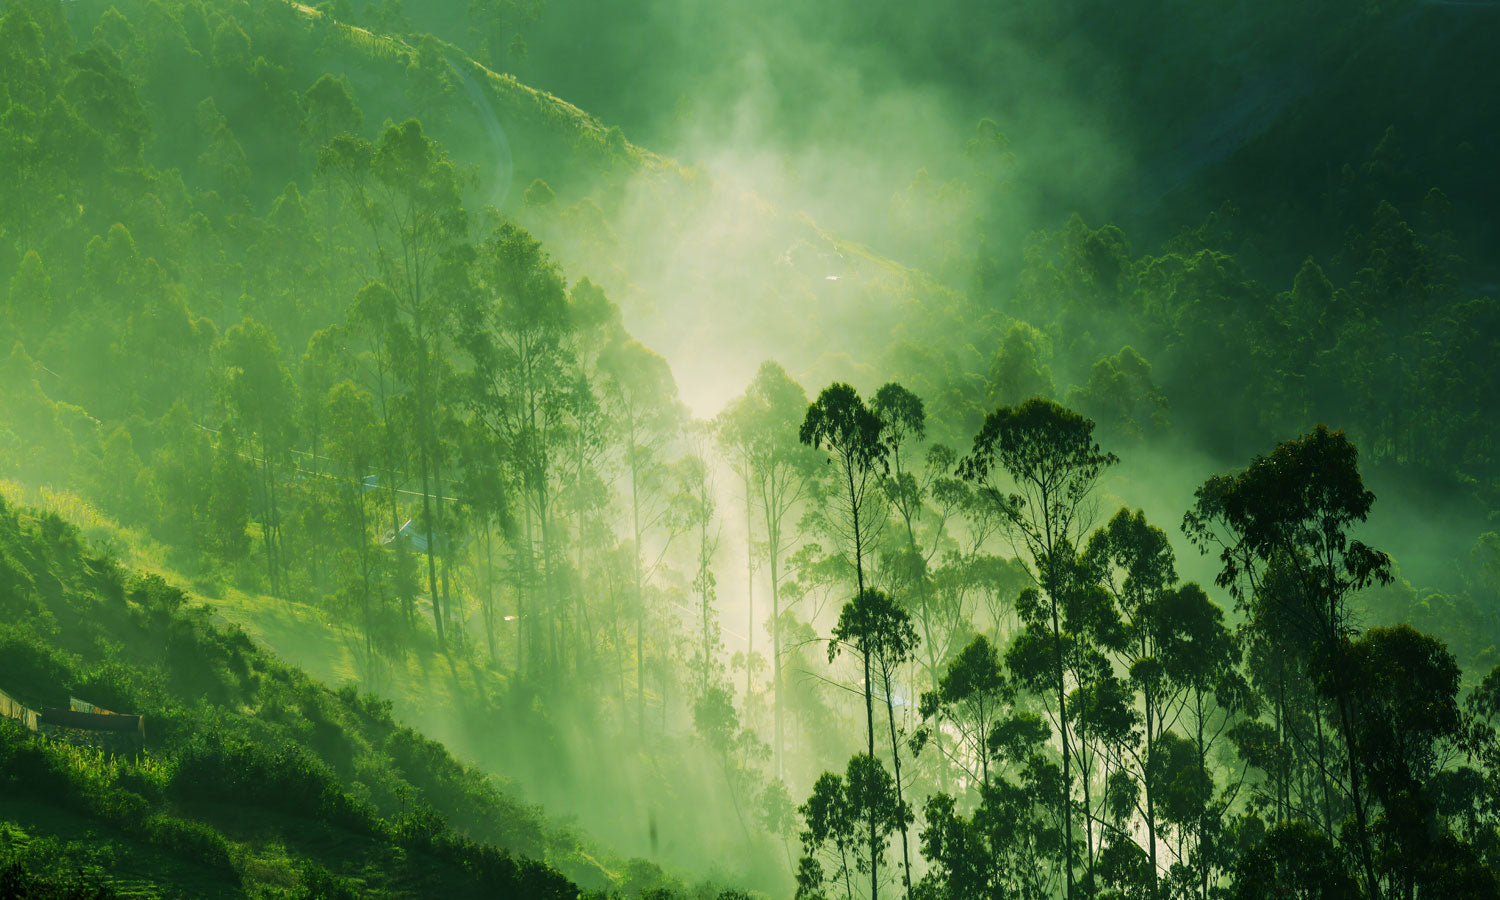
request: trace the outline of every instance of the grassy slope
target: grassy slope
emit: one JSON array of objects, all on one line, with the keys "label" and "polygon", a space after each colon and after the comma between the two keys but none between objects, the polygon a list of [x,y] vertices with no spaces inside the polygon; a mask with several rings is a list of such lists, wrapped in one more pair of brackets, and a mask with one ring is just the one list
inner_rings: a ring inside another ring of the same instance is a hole
[{"label": "grassy slope", "polygon": [[[216,628],[205,611],[164,582],[143,580],[84,545],[109,535],[107,521],[92,517],[82,534],[53,514],[0,507],[0,611],[0,686],[32,707],[60,704],[71,694],[150,716],[146,756],[134,763],[34,738],[7,720],[0,727],[0,872],[20,858],[47,872],[82,866],[103,873],[106,885],[132,895],[234,896],[323,891],[343,879],[363,896],[478,896],[505,887],[528,896],[570,896],[577,890],[546,866],[512,862],[488,843],[551,860],[587,887],[606,887],[612,879],[572,835],[549,826],[536,810],[516,803],[487,778],[392,719],[389,706],[351,690],[332,691],[280,662],[234,628]],[[135,555],[149,559],[154,548],[131,541]]]}]

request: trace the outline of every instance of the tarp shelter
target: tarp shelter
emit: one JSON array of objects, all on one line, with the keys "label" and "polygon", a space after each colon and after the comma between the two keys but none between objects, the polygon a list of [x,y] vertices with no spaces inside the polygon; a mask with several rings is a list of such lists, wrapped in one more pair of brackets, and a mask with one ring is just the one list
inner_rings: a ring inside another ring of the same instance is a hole
[{"label": "tarp shelter", "polygon": [[117,715],[113,711],[99,707],[87,701],[70,697],[70,709],[75,712],[94,713],[108,715]]},{"label": "tarp shelter", "polygon": [[37,720],[39,725],[99,732],[111,732],[132,735],[144,740],[144,721],[142,716],[83,712],[59,708],[47,708],[37,712]]},{"label": "tarp shelter", "polygon": [[70,708],[46,708],[35,712],[0,690],[0,715],[17,720],[30,730],[51,738],[64,740],[70,743],[95,745],[116,751],[139,750],[144,745],[145,725],[143,716],[115,714],[86,701],[70,698]]},{"label": "tarp shelter", "polygon": [[0,690],[0,716],[17,720],[30,730],[35,732],[38,728],[37,714],[4,692]]}]

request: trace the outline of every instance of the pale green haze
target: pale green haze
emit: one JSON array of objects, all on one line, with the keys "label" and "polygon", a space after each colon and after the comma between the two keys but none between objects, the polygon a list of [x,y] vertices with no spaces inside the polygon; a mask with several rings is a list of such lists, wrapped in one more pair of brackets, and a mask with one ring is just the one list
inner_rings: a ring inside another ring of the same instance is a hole
[{"label": "pale green haze", "polygon": [[1500,78],[1493,64],[1500,2],[1469,0],[1291,2],[864,0],[0,0],[0,897],[619,898],[626,900],[1195,900],[1500,898],[1500,227]]}]

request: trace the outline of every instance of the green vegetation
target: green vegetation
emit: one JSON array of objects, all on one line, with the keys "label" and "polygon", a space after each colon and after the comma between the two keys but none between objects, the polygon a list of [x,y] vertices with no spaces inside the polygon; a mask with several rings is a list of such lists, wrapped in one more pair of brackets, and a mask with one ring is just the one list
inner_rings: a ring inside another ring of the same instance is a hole
[{"label": "green vegetation", "polygon": [[[613,5],[560,0],[264,0],[0,0],[0,601],[0,689],[35,710],[84,701],[147,719],[143,749],[124,753],[0,717],[0,895],[718,897],[1394,898],[1500,896],[1500,579],[1497,340],[1492,113],[1449,102],[1454,84],[1490,85],[1485,2],[1278,4],[1211,15],[1189,4],[744,2]],[[510,73],[581,100],[608,123]]]},{"label": "green vegetation", "polygon": [[0,768],[4,781],[4,864],[21,884],[40,878],[35,897],[67,884],[69,866],[92,891],[187,890],[201,897],[285,891],[320,897],[332,885],[350,896],[429,894],[570,897],[579,890],[555,869],[529,859],[546,857],[586,882],[603,883],[605,874],[567,834],[547,824],[536,810],[512,801],[495,783],[391,718],[390,705],[351,687],[331,692],[257,648],[237,629],[217,629],[207,613],[157,576],[130,575],[112,560],[83,549],[78,532],[55,516],[7,507],[0,516],[0,552],[7,586],[0,646],[0,677],[19,701],[40,707],[81,695],[109,708],[135,711],[148,717],[147,743],[139,755],[122,756],[37,736],[9,718],[0,722]]}]

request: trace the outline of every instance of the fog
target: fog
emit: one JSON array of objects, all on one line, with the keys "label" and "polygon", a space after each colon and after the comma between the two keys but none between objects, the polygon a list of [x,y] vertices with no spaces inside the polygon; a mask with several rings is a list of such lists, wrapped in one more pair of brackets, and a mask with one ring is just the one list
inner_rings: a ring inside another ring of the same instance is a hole
[{"label": "fog", "polygon": [[[556,857],[594,862],[579,883],[637,894],[655,884],[710,882],[790,896],[807,793],[866,745],[863,674],[849,652],[833,660],[829,644],[856,578],[833,457],[796,442],[805,403],[766,440],[780,459],[820,454],[784,510],[782,547],[768,551],[764,485],[751,488],[732,441],[736,404],[775,362],[811,400],[839,381],[868,401],[894,381],[925,402],[925,433],[900,449],[919,489],[913,518],[881,470],[870,500],[875,532],[857,574],[923,615],[940,568],[957,611],[940,658],[903,660],[891,690],[891,746],[925,724],[916,702],[972,635],[985,634],[1003,651],[1020,629],[1015,594],[1040,576],[1015,528],[987,529],[983,502],[946,506],[932,486],[971,491],[976,475],[957,476],[986,414],[1040,396],[1084,413],[1104,451],[1118,454],[1086,501],[1082,538],[1126,507],[1167,533],[1180,580],[1200,583],[1235,627],[1246,619],[1181,526],[1201,484],[1323,424],[1348,431],[1376,505],[1350,533],[1394,557],[1398,583],[1357,601],[1368,625],[1410,620],[1450,641],[1472,685],[1495,656],[1494,597],[1470,547],[1497,523],[1482,341],[1484,264],[1458,261],[1472,229],[1403,164],[1389,134],[1294,184],[1247,193],[1269,136],[1341,85],[1299,35],[1335,14],[1234,4],[1222,21],[1185,3],[1133,15],[1096,3],[940,4],[929,13],[893,3],[551,1],[503,4],[503,28],[481,37],[460,3],[335,3],[252,13],[232,3],[174,11],[160,41],[84,1],[53,10],[113,54],[97,64],[134,103],[118,122],[80,100],[103,163],[48,156],[17,184],[66,183],[66,191],[14,192],[52,226],[7,221],[3,255],[7,475],[40,501],[88,511],[90,537],[136,566],[166,571],[292,664],[393,700],[396,715],[543,811]],[[915,797],[949,785],[944,762],[885,747]],[[1340,47],[1380,46],[1395,13],[1363,10],[1329,32]],[[783,696],[773,696],[772,633],[782,640]],[[954,451],[941,471],[922,468],[934,444]],[[38,98],[87,82],[50,77]]]}]

